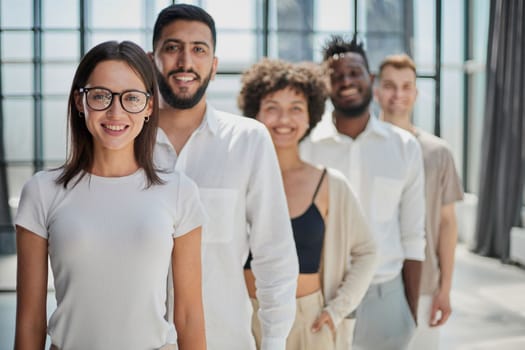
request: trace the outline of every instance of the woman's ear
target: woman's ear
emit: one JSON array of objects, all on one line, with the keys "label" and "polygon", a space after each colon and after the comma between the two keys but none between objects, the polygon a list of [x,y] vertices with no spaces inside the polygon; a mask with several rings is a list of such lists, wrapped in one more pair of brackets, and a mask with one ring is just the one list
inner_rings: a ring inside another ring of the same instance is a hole
[{"label": "woman's ear", "polygon": [[147,116],[150,116],[152,114],[153,110],[153,107],[154,99],[157,97],[153,95],[149,98],[146,109],[145,111]]},{"label": "woman's ear", "polygon": [[77,90],[75,91],[74,92],[74,97],[75,105],[78,111],[83,113],[84,111],[83,98],[83,94],[82,94]]}]

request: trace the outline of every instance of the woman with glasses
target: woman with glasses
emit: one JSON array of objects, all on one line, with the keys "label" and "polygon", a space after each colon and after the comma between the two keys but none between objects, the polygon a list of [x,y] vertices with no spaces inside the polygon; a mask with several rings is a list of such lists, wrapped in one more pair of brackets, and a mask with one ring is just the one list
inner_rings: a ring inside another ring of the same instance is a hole
[{"label": "woman with glasses", "polygon": [[[38,172],[24,185],[16,218],[18,264],[17,279],[17,311],[15,349],[44,349],[47,331],[51,340],[51,349],[177,349],[205,349],[204,323],[201,295],[201,271],[200,252],[201,230],[205,217],[195,184],[179,172],[163,173],[155,171],[152,156],[158,120],[157,90],[154,71],[148,57],[140,47],[133,43],[125,42],[107,42],[97,45],[82,58],[74,77],[69,97],[68,116],[70,147],[67,161],[58,169]],[[53,272],[57,306],[48,323],[46,319],[46,303],[48,276],[48,256]],[[166,321],[165,313],[167,278],[173,278],[175,289],[174,325]]]},{"label": "woman with glasses", "polygon": [[[324,71],[312,63],[293,64],[280,60],[263,59],[245,72],[242,77],[242,87],[238,99],[239,106],[245,116],[255,118],[266,126],[272,138],[280,165],[297,251],[300,272],[297,283],[296,298],[296,317],[286,344],[286,350],[313,350],[350,349],[354,322],[349,316],[359,303],[370,283],[376,263],[376,251],[374,242],[357,201],[343,175],[335,170],[317,167],[302,160],[299,153],[299,143],[319,121],[324,111],[328,88]],[[258,319],[257,282],[252,275],[249,257],[245,267],[245,277],[248,291],[254,307],[252,326],[258,348],[260,348],[261,333]]]}]

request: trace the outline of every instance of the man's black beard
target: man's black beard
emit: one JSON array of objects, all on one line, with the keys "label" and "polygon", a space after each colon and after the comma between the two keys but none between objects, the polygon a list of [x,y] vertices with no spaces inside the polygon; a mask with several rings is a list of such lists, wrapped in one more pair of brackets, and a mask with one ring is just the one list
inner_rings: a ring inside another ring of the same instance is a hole
[{"label": "man's black beard", "polygon": [[[194,95],[186,98],[176,96],[173,92],[171,88],[162,74],[158,69],[156,69],[159,90],[165,102],[173,108],[176,109],[189,109],[193,107],[200,102],[206,91],[209,83],[211,79],[211,73],[203,80],[201,85],[195,93]],[[199,78],[200,76],[193,72]]]},{"label": "man's black beard", "polygon": [[345,107],[335,103],[332,98],[332,103],[336,112],[340,116],[350,119],[359,117],[363,115],[368,109],[372,99],[372,93],[371,88],[364,97],[364,99],[362,103],[356,106]]}]

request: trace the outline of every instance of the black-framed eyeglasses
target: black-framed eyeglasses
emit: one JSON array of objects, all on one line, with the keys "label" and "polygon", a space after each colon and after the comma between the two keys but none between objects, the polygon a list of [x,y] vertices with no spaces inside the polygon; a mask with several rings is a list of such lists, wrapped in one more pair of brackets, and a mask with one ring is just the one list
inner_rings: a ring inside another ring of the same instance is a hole
[{"label": "black-framed eyeglasses", "polygon": [[120,93],[113,92],[107,88],[101,87],[92,87],[88,88],[79,88],[79,93],[85,93],[87,105],[92,109],[96,111],[102,111],[108,109],[112,104],[114,96],[119,96],[119,100],[121,105],[124,110],[130,113],[140,113],[145,109],[151,96],[149,93],[137,90],[126,90]]}]

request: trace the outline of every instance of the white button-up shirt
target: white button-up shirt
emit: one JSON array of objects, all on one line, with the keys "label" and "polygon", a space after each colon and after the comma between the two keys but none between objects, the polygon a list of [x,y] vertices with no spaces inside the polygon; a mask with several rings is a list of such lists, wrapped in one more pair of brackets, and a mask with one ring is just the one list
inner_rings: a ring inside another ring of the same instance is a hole
[{"label": "white button-up shirt", "polygon": [[308,161],[337,169],[346,175],[361,204],[366,217],[377,243],[379,264],[372,282],[373,284],[386,282],[396,277],[400,272],[405,259],[424,261],[424,248],[425,244],[424,231],[425,212],[424,189],[424,174],[421,150],[417,140],[408,132],[371,116],[364,131],[355,139],[338,132],[332,121],[331,113],[326,113],[322,120],[300,146],[302,158]]},{"label": "white button-up shirt", "polygon": [[218,111],[209,106],[201,124],[193,133],[178,155],[164,132],[159,128],[155,153],[155,164],[161,168],[176,169],[185,173],[198,185],[201,197],[209,217],[208,224],[203,227],[202,262],[203,298],[208,350],[244,350],[255,349],[251,328],[252,308],[245,284],[243,267],[250,249],[253,256],[252,269],[256,278],[257,296],[260,306],[259,317],[261,321],[263,338],[262,349],[285,349],[285,342],[294,320],[295,312],[295,296],[298,271],[298,261],[279,167],[273,144],[266,128],[255,120]]}]

